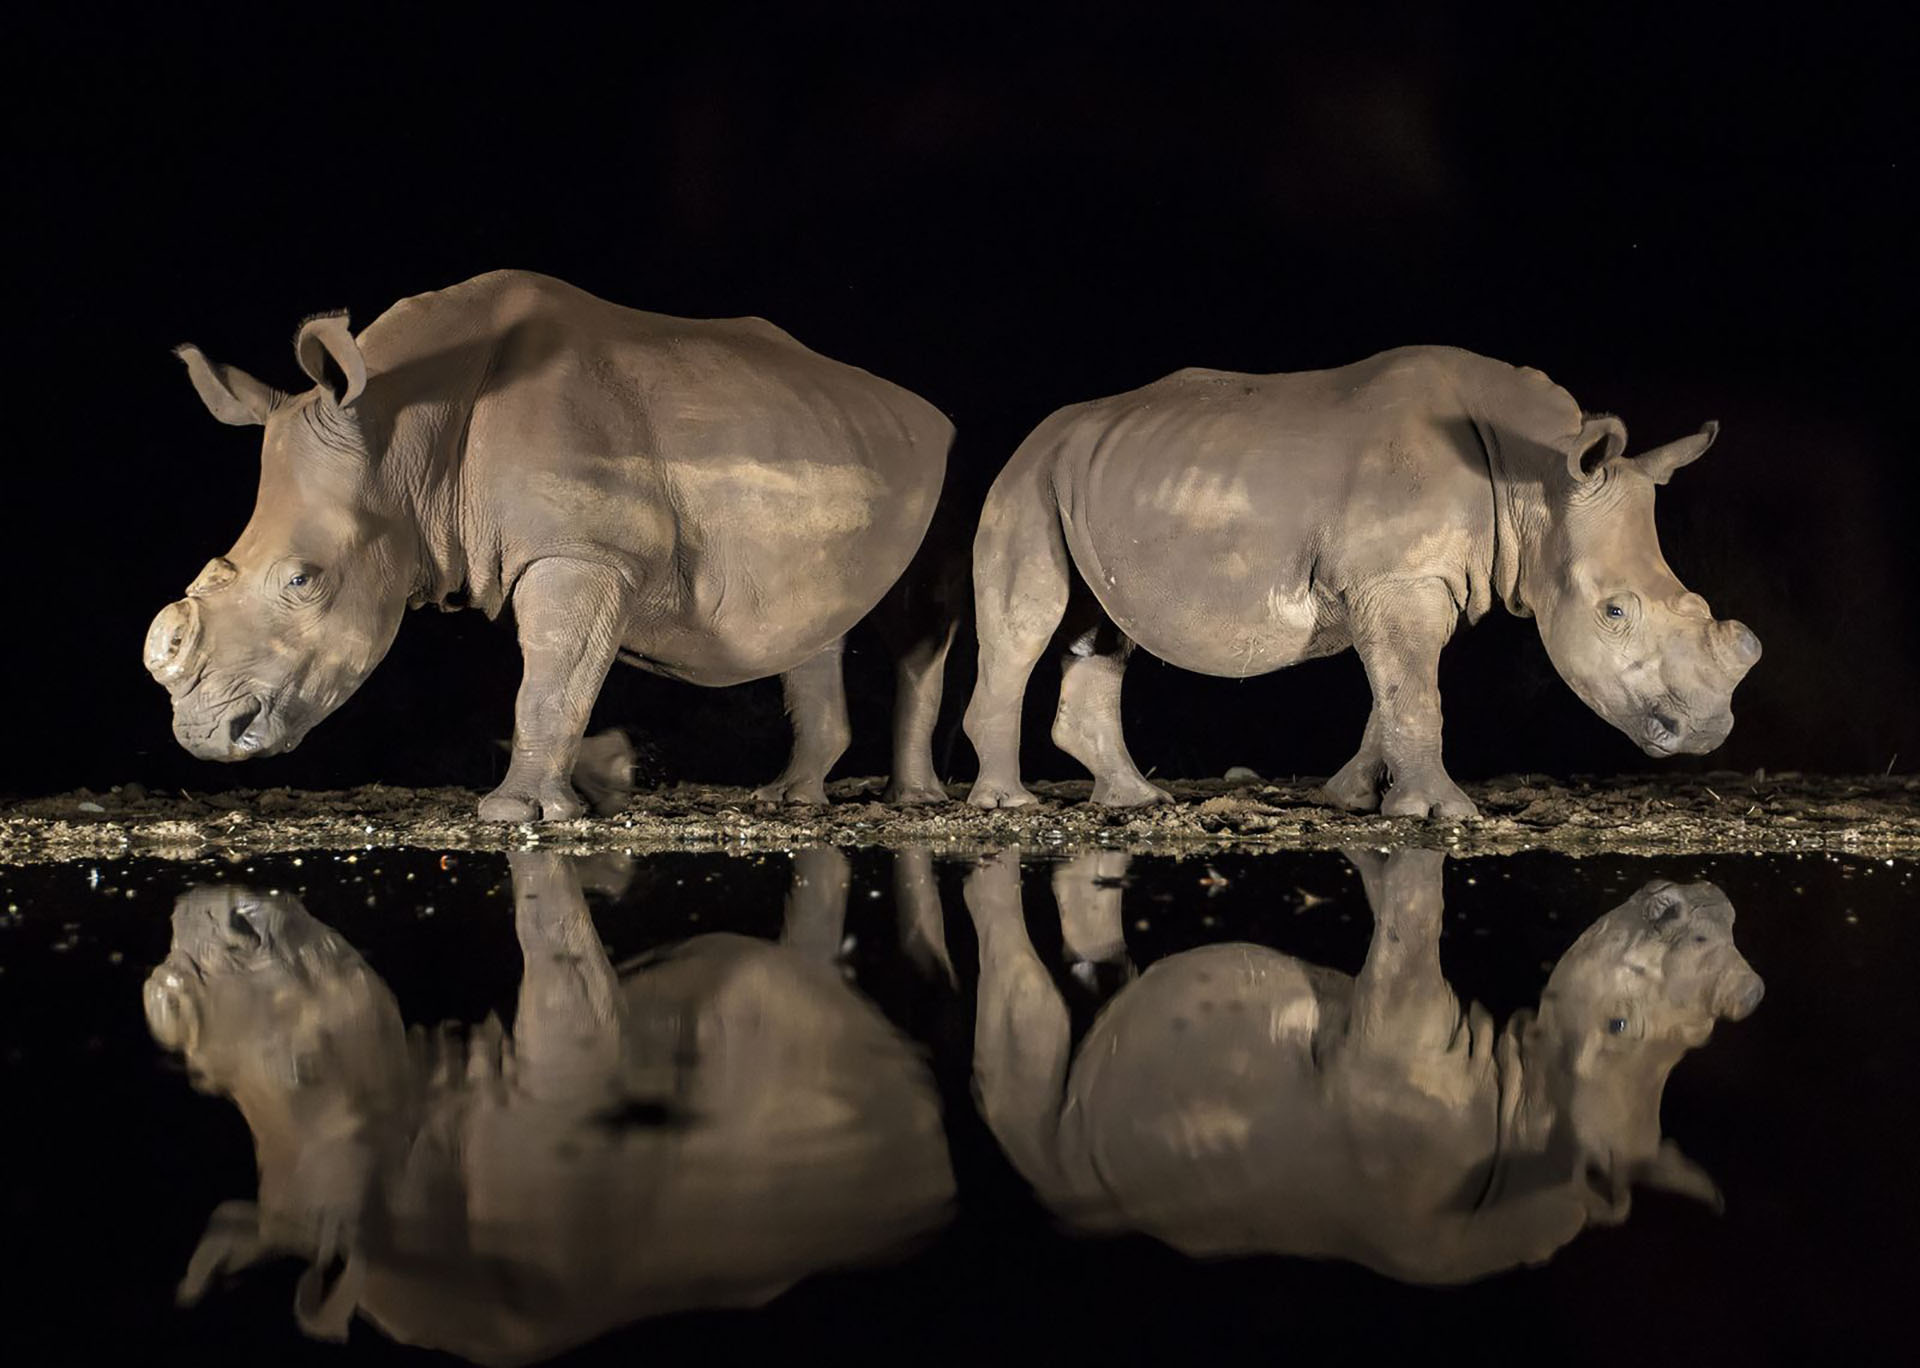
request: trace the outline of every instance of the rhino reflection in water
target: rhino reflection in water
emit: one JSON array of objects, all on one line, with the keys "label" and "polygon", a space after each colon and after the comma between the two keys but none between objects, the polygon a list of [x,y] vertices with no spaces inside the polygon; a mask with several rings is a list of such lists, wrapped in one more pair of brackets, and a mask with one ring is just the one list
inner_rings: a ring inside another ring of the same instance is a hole
[{"label": "rhino reflection in water", "polygon": [[[926,1065],[882,1016],[844,984],[835,964],[849,883],[845,858],[825,849],[798,855],[782,945],[733,934],[701,935],[621,975],[608,961],[586,909],[578,865],[547,853],[511,854],[516,927],[525,965],[511,1034],[495,1018],[462,1036],[406,1029],[394,996],[354,949],[290,898],[227,887],[195,888],[176,905],[173,949],[144,989],[149,1023],[161,1044],[181,1051],[200,1086],[232,1097],[253,1132],[259,1174],[258,1203],[230,1202],[217,1209],[180,1289],[193,1302],[219,1274],[276,1254],[306,1259],[294,1309],[308,1334],[342,1338],[355,1310],[404,1343],[443,1348],[484,1364],[536,1361],[633,1319],[686,1308],[758,1305],[812,1272],[886,1255],[943,1225],[953,1192],[939,1106]],[[933,895],[929,860],[897,867],[909,914]]]},{"label": "rhino reflection in water", "polygon": [[[1442,852],[1408,850],[1389,855],[1352,851],[1376,920],[1366,961],[1357,979],[1251,944],[1219,944],[1168,957],[1122,988],[1071,1052],[1067,1011],[1027,937],[1021,912],[1017,850],[982,863],[965,888],[981,944],[974,1082],[987,1119],[1009,1156],[1057,1214],[1086,1230],[1142,1230],[1193,1256],[1271,1252],[1348,1259],[1406,1281],[1453,1284],[1550,1257],[1589,1223],[1623,1221],[1634,1181],[1720,1202],[1712,1181],[1659,1134],[1659,1103],[1667,1076],[1684,1053],[1706,1041],[1716,1018],[1741,1019],[1757,1006],[1763,985],[1732,944],[1733,910],[1715,885],[1653,882],[1587,929],[1554,968],[1536,1011],[1520,1011],[1500,1030],[1478,1003],[1462,1009],[1439,968]],[[1055,880],[1068,952],[1092,961],[1124,951],[1116,880],[1125,858],[1108,852],[1058,868]]]}]

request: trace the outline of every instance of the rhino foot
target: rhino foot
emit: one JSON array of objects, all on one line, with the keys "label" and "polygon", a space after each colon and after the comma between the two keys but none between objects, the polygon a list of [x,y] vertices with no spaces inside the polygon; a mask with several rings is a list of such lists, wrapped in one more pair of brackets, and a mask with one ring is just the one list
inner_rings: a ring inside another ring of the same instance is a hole
[{"label": "rhino foot", "polygon": [[932,781],[916,784],[903,784],[896,781],[890,782],[883,794],[883,800],[889,804],[906,805],[936,804],[950,802],[950,796],[942,786]]},{"label": "rhino foot", "polygon": [[1109,778],[1096,778],[1091,795],[1091,802],[1110,807],[1127,807],[1174,802],[1171,794],[1140,776],[1128,774]]},{"label": "rhino foot", "polygon": [[825,805],[828,801],[822,778],[789,780],[785,776],[753,790],[751,797],[755,803],[772,804]]},{"label": "rhino foot", "polygon": [[1037,801],[1033,795],[1018,783],[1007,784],[981,779],[974,783],[966,800],[969,805],[986,809],[1012,808],[1032,805]]},{"label": "rhino foot", "polygon": [[1395,783],[1380,804],[1381,814],[1390,817],[1434,817],[1446,819],[1460,819],[1478,817],[1477,805],[1451,781],[1443,781],[1428,785]]},{"label": "rhino foot", "polygon": [[564,784],[549,786],[533,791],[512,784],[503,784],[479,802],[478,813],[482,821],[514,823],[570,820],[584,815],[587,806],[570,787]]},{"label": "rhino foot", "polygon": [[1326,802],[1349,812],[1371,812],[1380,809],[1380,793],[1377,780],[1366,771],[1352,772],[1350,767],[1331,778],[1318,790],[1318,796]]}]

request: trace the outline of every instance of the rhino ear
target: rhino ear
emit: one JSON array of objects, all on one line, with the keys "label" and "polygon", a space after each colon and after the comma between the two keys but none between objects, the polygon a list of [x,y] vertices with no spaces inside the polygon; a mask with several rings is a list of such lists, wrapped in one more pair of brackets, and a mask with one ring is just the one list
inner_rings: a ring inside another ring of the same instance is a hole
[{"label": "rhino ear", "polygon": [[1624,422],[1612,415],[1594,415],[1586,418],[1567,451],[1568,471],[1576,482],[1582,482],[1592,477],[1605,465],[1620,458],[1625,451],[1627,436]]},{"label": "rhino ear", "polygon": [[1697,433],[1636,456],[1633,464],[1657,484],[1665,485],[1674,472],[1698,459],[1713,444],[1719,429],[1718,421],[1708,421]]},{"label": "rhino ear", "polygon": [[269,1251],[260,1233],[260,1212],[254,1203],[236,1200],[221,1203],[210,1217],[206,1230],[191,1257],[188,1268],[176,1291],[178,1305],[189,1306],[196,1305],[216,1278],[245,1268],[260,1261]]},{"label": "rhino ear", "polygon": [[316,316],[304,322],[296,338],[296,355],[302,370],[342,408],[350,407],[360,396],[366,384],[366,373],[363,355],[350,330],[347,313],[343,312]]},{"label": "rhino ear", "polygon": [[238,368],[212,362],[193,344],[181,344],[173,352],[186,366],[193,386],[212,415],[222,423],[239,426],[264,424],[280,396],[267,385]]},{"label": "rhino ear", "polygon": [[1723,1195],[1711,1176],[1698,1164],[1683,1154],[1672,1140],[1662,1140],[1654,1157],[1637,1166],[1634,1178],[1644,1185],[1694,1199],[1708,1206],[1717,1214],[1724,1214],[1725,1204]]}]

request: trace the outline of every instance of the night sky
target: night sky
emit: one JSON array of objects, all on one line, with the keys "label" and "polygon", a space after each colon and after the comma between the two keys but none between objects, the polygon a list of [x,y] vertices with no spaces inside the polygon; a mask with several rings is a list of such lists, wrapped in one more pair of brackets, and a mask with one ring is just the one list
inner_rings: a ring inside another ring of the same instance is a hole
[{"label": "night sky", "polygon": [[[168,350],[184,339],[283,388],[299,380],[289,341],[304,315],[345,306],[362,326],[396,299],[507,265],[548,272],[621,304],[688,316],[764,315],[810,345],[918,390],[959,425],[953,496],[974,505],[1023,434],[1057,406],[1139,385],[1185,365],[1271,372],[1338,365],[1394,345],[1446,342],[1547,371],[1588,409],[1621,414],[1637,451],[1721,420],[1720,443],[1660,494],[1663,549],[1687,585],[1758,631],[1767,655],[1735,696],[1737,728],[1719,753],[1666,767],[1870,771],[1920,768],[1913,552],[1913,111],[1903,35],[1809,11],[1787,25],[1754,6],[1715,23],[1594,6],[1589,15],[1371,11],[1334,29],[1278,5],[1089,6],[1041,23],[1032,7],[971,6],[936,24],[917,5],[784,6],[785,18],[703,4],[575,15],[535,5],[501,28],[467,15],[307,8],[285,24],[151,7],[131,15],[70,5],[10,20],[12,320],[3,514],[8,573],[0,793],[95,787],[495,781],[519,668],[510,627],[472,614],[414,614],[370,683],[290,757],[231,768],[194,761],[171,742],[166,697],[139,662],[146,623],[241,529],[253,501],[259,432],[216,425]],[[1138,655],[1128,676],[1127,727],[1139,764],[1164,775],[1329,773],[1354,751],[1368,698],[1352,654],[1248,682],[1198,678]],[[1655,766],[1557,681],[1530,623],[1495,614],[1454,641],[1442,665],[1449,769],[1462,781],[1515,770],[1616,773]],[[650,740],[657,774],[728,781],[769,778],[785,756],[777,684],[702,691],[617,667],[595,719]],[[856,636],[851,666],[856,744],[839,773],[884,770],[888,671],[876,642]],[[957,725],[974,663],[958,651],[936,752],[949,779],[970,778],[975,760]],[[1077,774],[1044,739],[1056,671],[1043,662],[1029,701],[1028,776]]]}]

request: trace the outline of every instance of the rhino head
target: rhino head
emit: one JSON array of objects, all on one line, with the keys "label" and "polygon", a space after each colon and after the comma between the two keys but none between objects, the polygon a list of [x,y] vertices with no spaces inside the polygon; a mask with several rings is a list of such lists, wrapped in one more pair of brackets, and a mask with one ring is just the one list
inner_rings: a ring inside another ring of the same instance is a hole
[{"label": "rhino head", "polygon": [[404,1023],[390,991],[351,945],[313,917],[291,896],[222,885],[195,887],[175,902],[170,953],[144,984],[143,1003],[151,1031],[159,1045],[183,1055],[196,1086],[233,1097],[243,1110],[260,1117],[310,1117],[319,1112],[380,1112],[407,1095],[410,1077]]},{"label": "rhino head", "polygon": [[1654,517],[1655,488],[1705,452],[1718,434],[1715,422],[1689,437],[1627,459],[1625,427],[1616,417],[1589,417],[1565,453],[1565,477],[1550,472],[1547,514],[1536,536],[1527,598],[1552,664],[1582,701],[1653,756],[1709,753],[1732,729],[1731,694],[1762,653],[1759,639],[1743,623],[1714,619],[1706,601],[1683,585],[1662,557]]},{"label": "rhino head", "polygon": [[213,363],[190,344],[177,350],[202,401],[221,423],[264,426],[260,483],[253,515],[232,549],[208,562],[181,599],[161,610],[148,631],[144,663],[172,697],[174,734],[183,747],[201,759],[231,761],[288,751],[357,689],[387,652],[407,606],[420,558],[417,525],[385,491],[356,405],[366,385],[366,364],[342,314],[309,320],[296,338],[296,356],[315,387],[298,395],[282,394],[236,368]]},{"label": "rhino head", "polygon": [[1733,944],[1733,908],[1719,888],[1708,881],[1683,886],[1657,879],[1584,931],[1556,965],[1542,994],[1537,1014],[1524,1028],[1536,1086],[1544,1087],[1563,1139],[1572,1144],[1582,1178],[1598,1185],[1614,1220],[1624,1217],[1628,1190],[1635,1181],[1719,1203],[1719,1195],[1710,1178],[1660,1135],[1659,1109],[1666,1079],[1684,1053],[1705,1043],[1717,1020],[1741,1020],[1758,1007],[1765,985]]},{"label": "rhino head", "polygon": [[178,1292],[183,1303],[196,1301],[215,1278],[278,1254],[294,1254],[310,1262],[296,1289],[295,1311],[310,1333],[341,1339],[358,1295],[354,1251],[368,1220],[379,1218],[379,1181],[409,1130],[417,1098],[405,1026],[391,993],[350,944],[308,914],[295,898],[225,885],[194,888],[176,900],[171,951],[145,983],[142,1003],[157,1043],[183,1055],[196,1088],[232,1098],[253,1134],[259,1177],[258,1202],[225,1202],[213,1215]]}]

